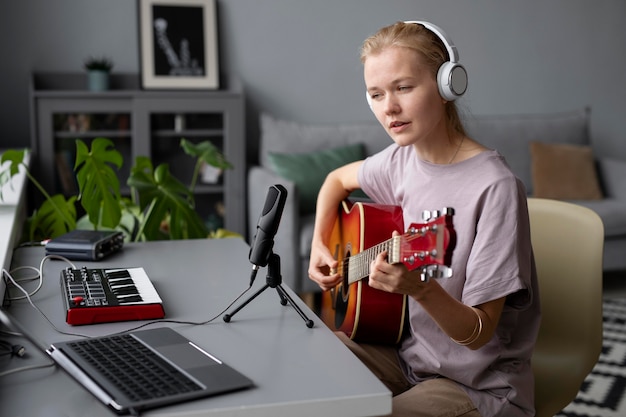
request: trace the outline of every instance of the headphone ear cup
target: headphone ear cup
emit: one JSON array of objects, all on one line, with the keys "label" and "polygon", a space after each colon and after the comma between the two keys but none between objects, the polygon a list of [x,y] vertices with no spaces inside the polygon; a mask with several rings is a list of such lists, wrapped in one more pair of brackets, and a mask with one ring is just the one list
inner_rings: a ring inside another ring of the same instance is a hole
[{"label": "headphone ear cup", "polygon": [[440,94],[442,98],[448,101],[453,101],[462,96],[467,89],[468,82],[467,73],[464,67],[460,64],[447,61],[441,65],[438,71],[437,80]]}]

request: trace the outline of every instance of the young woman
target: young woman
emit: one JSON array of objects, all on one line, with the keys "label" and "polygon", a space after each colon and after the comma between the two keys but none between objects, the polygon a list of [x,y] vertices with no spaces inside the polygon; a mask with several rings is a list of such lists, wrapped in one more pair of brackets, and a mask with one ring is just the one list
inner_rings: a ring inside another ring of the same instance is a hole
[{"label": "young woman", "polygon": [[341,334],[337,334],[393,392],[393,416],[534,416],[534,384],[530,361],[540,320],[538,290],[530,240],[529,223],[524,186],[512,173],[501,155],[467,136],[457,112],[454,98],[438,78],[439,68],[451,59],[449,41],[440,29],[426,22],[399,22],[382,29],[364,42],[361,53],[367,94],[373,112],[394,143],[379,153],[331,172],[319,192],[308,276],[326,291],[340,282],[336,261],[328,247],[331,230],[337,218],[339,204],[354,190],[360,188],[376,203],[396,205],[402,207],[405,226],[421,222],[421,211],[451,207],[456,210],[453,219],[457,237],[452,259],[452,277],[421,282],[418,271],[409,272],[403,264],[387,264],[385,251],[378,255],[370,267],[369,286],[379,290],[408,295],[409,330],[397,346],[358,344]]}]

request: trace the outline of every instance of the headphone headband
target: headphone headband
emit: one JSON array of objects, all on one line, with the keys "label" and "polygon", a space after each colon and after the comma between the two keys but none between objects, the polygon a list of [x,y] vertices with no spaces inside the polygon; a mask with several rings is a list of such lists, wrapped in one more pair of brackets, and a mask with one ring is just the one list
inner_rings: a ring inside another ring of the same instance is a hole
[{"label": "headphone headband", "polygon": [[456,47],[451,40],[441,28],[431,23],[424,21],[404,21],[404,23],[409,24],[418,24],[422,25],[439,37],[446,48],[449,56],[449,61],[455,63],[459,63],[459,55],[458,51]]},{"label": "headphone headband", "polygon": [[[448,101],[453,101],[460,97],[466,92],[468,83],[467,73],[463,65],[459,63],[459,55],[457,49],[449,38],[441,28],[431,23],[423,21],[404,21],[405,24],[417,24],[422,25],[428,30],[435,34],[443,43],[448,53],[449,60],[443,63],[438,70],[437,75],[437,83],[440,95],[444,99]],[[368,104],[372,109],[372,103],[369,95],[366,91],[366,96]]]}]

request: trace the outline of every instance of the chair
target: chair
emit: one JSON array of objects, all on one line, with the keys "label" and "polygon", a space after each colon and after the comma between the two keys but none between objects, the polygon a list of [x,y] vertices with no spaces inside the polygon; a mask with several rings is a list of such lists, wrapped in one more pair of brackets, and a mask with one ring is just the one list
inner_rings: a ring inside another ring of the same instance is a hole
[{"label": "chair", "polygon": [[542,312],[542,321],[535,350],[532,357],[532,364],[536,382],[535,392],[536,416],[553,416],[574,400],[584,380],[597,362],[602,346],[602,265],[604,229],[601,219],[594,211],[575,204],[547,199],[529,198],[528,202],[532,243],[537,269]]}]

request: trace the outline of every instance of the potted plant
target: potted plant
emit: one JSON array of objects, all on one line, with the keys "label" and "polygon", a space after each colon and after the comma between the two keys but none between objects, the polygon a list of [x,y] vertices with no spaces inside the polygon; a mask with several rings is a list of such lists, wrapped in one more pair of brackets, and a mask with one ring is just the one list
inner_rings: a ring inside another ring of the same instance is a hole
[{"label": "potted plant", "polygon": [[[195,169],[191,183],[188,187],[172,175],[167,164],[160,164],[155,168],[149,158],[142,156],[137,157],[127,182],[131,189],[131,198],[122,196],[116,170],[122,166],[123,158],[109,138],[95,138],[90,148],[80,139],[76,139],[76,157],[74,168],[79,190],[77,195],[67,197],[61,194],[50,195],[33,176],[24,163],[26,150],[7,150],[2,155],[0,164],[10,161],[0,172],[0,187],[19,171],[19,167],[23,165],[27,177],[46,199],[26,221],[24,235],[28,241],[39,241],[56,237],[75,229],[120,230],[125,233],[127,241],[135,241],[240,236],[235,233],[221,229],[210,231],[196,210],[193,191],[199,170]],[[189,156],[196,159],[196,167],[206,164],[222,169],[231,169],[231,165],[213,144],[207,141],[195,144],[182,138],[180,145]],[[86,215],[78,219],[76,205],[78,201]]]},{"label": "potted plant", "polygon": [[99,58],[91,57],[84,61],[84,67],[87,71],[88,81],[88,88],[92,91],[104,91],[109,89],[109,83],[110,73],[114,65],[111,59],[104,57]]}]

